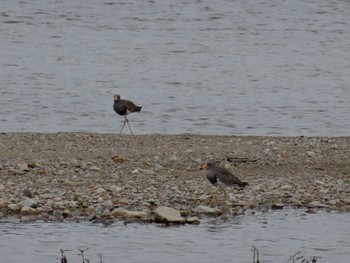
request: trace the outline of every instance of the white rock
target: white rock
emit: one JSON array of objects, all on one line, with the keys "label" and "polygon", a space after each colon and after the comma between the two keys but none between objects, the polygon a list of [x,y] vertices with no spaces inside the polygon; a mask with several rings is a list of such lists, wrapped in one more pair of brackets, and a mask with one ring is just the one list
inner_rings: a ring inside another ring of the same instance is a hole
[{"label": "white rock", "polygon": [[113,206],[113,202],[111,200],[107,200],[105,201],[101,204],[105,207],[109,208]]},{"label": "white rock", "polygon": [[98,188],[96,191],[97,194],[105,193],[107,191],[103,188]]},{"label": "white rock", "polygon": [[316,153],[312,151],[308,151],[307,154],[309,157],[313,157],[317,154]]},{"label": "white rock", "polygon": [[140,173],[140,169],[136,168],[138,169],[135,169],[131,172],[132,174],[136,174]]},{"label": "white rock", "polygon": [[180,214],[180,212],[172,208],[164,206],[160,206],[162,207],[159,207],[154,211],[155,219],[161,222],[176,223],[182,223],[185,221],[183,217]]},{"label": "white rock", "polygon": [[293,189],[293,185],[289,184],[285,184],[287,185],[282,185],[280,188],[280,189],[285,191],[289,191]]},{"label": "white rock", "polygon": [[90,167],[90,170],[93,171],[100,171],[101,169],[100,168],[96,166],[94,166]]},{"label": "white rock", "polygon": [[315,208],[325,208],[329,207],[329,206],[318,201],[313,201],[309,203],[308,206],[308,207]]},{"label": "white rock", "polygon": [[202,205],[197,207],[193,210],[197,213],[213,214],[216,214],[217,211],[215,209],[208,206],[204,206]]},{"label": "white rock", "polygon": [[36,208],[37,206],[37,201],[33,199],[29,198],[25,199],[20,203],[24,206],[22,207],[27,207]]},{"label": "white rock", "polygon": [[70,201],[68,205],[70,206],[68,207],[74,208],[78,207],[78,205],[76,201]]},{"label": "white rock", "polygon": [[148,215],[148,213],[140,211],[130,211],[124,208],[120,208],[122,207],[118,208],[117,208],[112,211],[112,215],[116,217],[119,216],[133,217],[138,218],[147,217]]}]

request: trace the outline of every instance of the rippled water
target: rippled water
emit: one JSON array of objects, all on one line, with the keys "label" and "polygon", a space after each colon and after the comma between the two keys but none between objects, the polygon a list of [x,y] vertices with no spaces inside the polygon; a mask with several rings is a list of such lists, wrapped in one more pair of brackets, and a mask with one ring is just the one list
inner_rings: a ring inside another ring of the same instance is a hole
[{"label": "rippled water", "polygon": [[322,213],[305,215],[301,212],[291,211],[277,211],[266,214],[238,217],[224,223],[214,221],[205,221],[197,226],[188,226],[166,228],[153,225],[146,225],[132,224],[126,225],[118,224],[106,227],[100,225],[67,223],[47,223],[19,224],[8,222],[0,223],[0,245],[1,261],[21,263],[34,262],[55,262],[61,248],[73,250],[65,252],[69,262],[79,262],[78,249],[90,248],[85,252],[85,256],[92,262],[99,262],[97,253],[102,253],[103,262],[141,262],[145,263],[168,262],[231,262],[235,263],[252,262],[253,257],[250,248],[255,245],[260,251],[260,262],[265,263],[287,262],[290,256],[297,252],[301,252],[304,257],[318,256],[323,258],[316,262],[347,262],[350,256],[350,219],[348,215],[334,213],[330,214]]},{"label": "rippled water", "polygon": [[1,3],[0,22],[0,47],[2,51],[0,73],[0,131],[38,131],[43,132],[78,131],[114,132],[120,129],[122,118],[116,116],[112,109],[112,97],[116,92],[144,107],[142,113],[129,116],[135,133],[182,133],[186,132],[208,134],[349,135],[350,123],[350,51],[350,29],[349,2],[340,0],[294,1],[259,0],[255,1],[212,1],[208,0],[188,1],[139,1],[51,0],[47,1],[5,0]]}]

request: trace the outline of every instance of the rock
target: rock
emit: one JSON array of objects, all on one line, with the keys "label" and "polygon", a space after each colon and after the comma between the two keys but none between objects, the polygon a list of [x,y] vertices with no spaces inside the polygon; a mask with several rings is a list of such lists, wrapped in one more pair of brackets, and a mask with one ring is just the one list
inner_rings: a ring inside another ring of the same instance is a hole
[{"label": "rock", "polygon": [[28,198],[24,200],[20,203],[24,206],[22,207],[27,207],[36,208],[37,206],[37,201],[33,199],[29,198]]},{"label": "rock", "polygon": [[283,203],[276,203],[271,205],[271,209],[275,209],[273,210],[279,209],[283,209],[284,205]]},{"label": "rock", "polygon": [[17,172],[21,172],[21,173],[29,171],[29,166],[28,168],[27,164],[23,163],[25,164],[21,164],[17,165],[16,170]]},{"label": "rock", "polygon": [[101,217],[110,217],[111,216],[111,212],[107,209],[106,209],[102,212]]},{"label": "rock", "polygon": [[23,195],[24,197],[33,198],[34,196],[30,190],[28,189],[24,189],[23,191]]},{"label": "rock", "polygon": [[109,208],[113,206],[113,202],[111,200],[107,200],[105,201],[101,204],[105,207]]},{"label": "rock", "polygon": [[125,160],[124,160],[123,156],[119,155],[116,155],[112,157],[112,160],[116,163],[124,163]]},{"label": "rock", "polygon": [[315,184],[317,185],[324,186],[325,184],[326,183],[320,180],[315,180]]},{"label": "rock", "polygon": [[85,213],[90,215],[96,213],[96,209],[92,206],[88,206],[85,210]]},{"label": "rock", "polygon": [[185,219],[181,216],[180,212],[172,208],[164,206],[160,206],[162,207],[158,207],[154,212],[154,214],[156,222],[165,223],[175,223],[180,224],[185,222]]},{"label": "rock", "polygon": [[16,203],[18,204],[10,204],[8,205],[8,209],[12,212],[19,212],[22,208],[24,206],[20,203]]},{"label": "rock", "polygon": [[100,171],[101,169],[100,168],[96,166],[94,166],[90,167],[90,170],[93,171]]},{"label": "rock", "polygon": [[122,216],[139,218],[143,218],[149,216],[149,214],[145,212],[139,211],[130,211],[124,208],[117,208],[113,210],[111,214],[115,217]]},{"label": "rock", "polygon": [[65,218],[71,217],[71,211],[67,209],[63,211],[62,212],[62,217]]},{"label": "rock", "polygon": [[35,208],[27,207],[22,207],[22,209],[20,211],[21,216],[28,216],[37,215],[38,213],[38,212]]},{"label": "rock", "polygon": [[7,203],[9,203],[5,200],[7,199],[1,198],[0,199],[0,209],[6,208],[7,207]]},{"label": "rock", "polygon": [[140,169],[136,168],[138,169],[134,169],[131,173],[132,174],[136,174],[140,173]]},{"label": "rock", "polygon": [[200,221],[198,217],[190,217],[186,219],[186,223],[191,224],[200,224]]},{"label": "rock", "polygon": [[105,193],[107,191],[103,188],[98,188],[96,191],[97,194]]},{"label": "rock", "polygon": [[328,208],[329,206],[318,201],[313,201],[307,204],[309,205],[306,205],[310,208]]},{"label": "rock", "polygon": [[71,201],[68,203],[69,207],[74,208],[78,207],[78,203],[75,201]]},{"label": "rock", "polygon": [[193,210],[197,213],[202,214],[200,213],[205,214],[217,214],[217,210],[208,206],[204,206],[202,205],[197,207]]},{"label": "rock", "polygon": [[307,154],[309,157],[313,157],[317,154],[316,153],[312,151],[308,151]]},{"label": "rock", "polygon": [[287,185],[282,185],[280,188],[280,190],[289,191],[293,189],[293,185],[289,184],[285,184]]},{"label": "rock", "polygon": [[112,192],[115,193],[119,192],[123,190],[123,187],[117,186],[112,186],[111,189]]},{"label": "rock", "polygon": [[5,190],[5,186],[1,184],[0,185],[0,192],[3,192]]}]

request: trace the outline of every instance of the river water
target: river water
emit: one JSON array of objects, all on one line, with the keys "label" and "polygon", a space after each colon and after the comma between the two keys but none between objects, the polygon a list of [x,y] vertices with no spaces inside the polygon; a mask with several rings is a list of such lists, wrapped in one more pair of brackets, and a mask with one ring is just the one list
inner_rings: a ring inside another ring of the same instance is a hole
[{"label": "river water", "polygon": [[136,134],[157,133],[242,134],[247,135],[349,135],[350,125],[350,6],[347,0],[298,0],[292,1],[260,0],[253,1],[239,0],[154,1],[37,0],[2,0],[1,4],[0,21],[0,43],[1,55],[0,80],[0,131],[31,131],[42,132],[73,131],[118,132],[123,120],[112,111],[113,95],[117,93],[143,106],[141,113],[130,115],[131,126]]},{"label": "river water", "polygon": [[253,255],[250,250],[253,245],[259,250],[260,262],[267,263],[287,262],[292,255],[299,252],[306,258],[314,256],[322,257],[316,262],[348,262],[350,255],[350,217],[346,214],[328,213],[320,212],[316,214],[305,214],[300,211],[287,210],[268,213],[237,217],[223,223],[213,220],[204,221],[198,226],[185,225],[187,226],[165,228],[155,225],[141,225],[137,224],[104,226],[85,223],[44,223],[22,224],[7,222],[0,223],[0,246],[1,262],[14,262],[18,263],[37,262],[57,262],[56,258],[60,256],[60,249],[69,250],[65,252],[69,262],[81,262],[78,249],[88,249],[83,253],[90,262],[100,262],[97,254],[101,253],[103,262],[131,262],[148,263],[178,262],[195,263],[230,262],[234,263],[253,262]]}]

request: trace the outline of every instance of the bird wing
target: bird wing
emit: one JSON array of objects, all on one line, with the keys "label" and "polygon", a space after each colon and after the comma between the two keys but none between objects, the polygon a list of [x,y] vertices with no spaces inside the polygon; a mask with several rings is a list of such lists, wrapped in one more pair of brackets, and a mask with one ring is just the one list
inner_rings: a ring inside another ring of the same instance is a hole
[{"label": "bird wing", "polygon": [[246,184],[243,182],[242,181],[227,170],[226,169],[221,167],[217,167],[218,169],[216,173],[217,178],[224,184],[227,185],[237,185],[242,186]]}]

